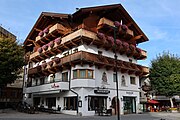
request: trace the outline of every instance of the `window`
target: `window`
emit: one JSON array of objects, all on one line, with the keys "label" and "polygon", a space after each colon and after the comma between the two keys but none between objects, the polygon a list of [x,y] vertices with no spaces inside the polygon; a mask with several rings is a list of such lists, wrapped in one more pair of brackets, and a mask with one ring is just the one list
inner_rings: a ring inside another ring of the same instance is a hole
[{"label": "window", "polygon": [[50,83],[54,82],[55,75],[54,74],[50,76]]},{"label": "window", "polygon": [[28,96],[28,98],[31,98],[32,97],[32,93],[29,93]]},{"label": "window", "polygon": [[107,107],[107,97],[103,97],[102,95],[102,97],[98,96],[87,96],[88,100],[88,111],[90,111],[100,109],[106,109]]},{"label": "window", "polygon": [[29,62],[29,68],[32,68],[33,67],[33,63],[31,62]]},{"label": "window", "polygon": [[45,78],[43,77],[44,78],[40,78],[40,85],[44,84],[45,82]]},{"label": "window", "polygon": [[86,78],[86,70],[79,70],[79,78]]},{"label": "window", "polygon": [[63,54],[64,56],[64,57],[69,55],[69,51]]},{"label": "window", "polygon": [[73,78],[76,79],[78,75],[77,74],[77,70],[74,70],[73,73]]},{"label": "window", "polygon": [[77,48],[73,50],[75,54],[77,51],[78,53],[78,48]]},{"label": "window", "polygon": [[102,55],[102,51],[98,51],[98,55]]},{"label": "window", "polygon": [[113,82],[116,82],[116,73],[114,73],[113,76]]},{"label": "window", "polygon": [[73,70],[73,79],[78,79],[76,78],[81,79],[93,79],[93,70],[81,69],[77,69],[79,70]]},{"label": "window", "polygon": [[135,77],[132,77],[131,75],[130,79],[130,83],[135,85],[136,83]]},{"label": "window", "polygon": [[132,59],[129,59],[129,62],[132,63]]},{"label": "window", "polygon": [[38,79],[35,79],[35,84],[37,87],[38,83]]},{"label": "window", "polygon": [[64,109],[67,110],[76,110],[77,108],[77,97],[64,97]]},{"label": "window", "polygon": [[86,77],[90,78],[93,78],[93,71],[91,70],[87,70],[88,76]]},{"label": "window", "polygon": [[122,75],[121,82],[121,86],[126,86],[126,81],[124,75]]},{"label": "window", "polygon": [[56,97],[49,97],[51,98],[46,98],[46,106],[48,106],[48,108],[51,108],[56,106]]},{"label": "window", "polygon": [[64,72],[63,74],[62,72],[62,81],[67,82],[68,80],[68,72]]}]

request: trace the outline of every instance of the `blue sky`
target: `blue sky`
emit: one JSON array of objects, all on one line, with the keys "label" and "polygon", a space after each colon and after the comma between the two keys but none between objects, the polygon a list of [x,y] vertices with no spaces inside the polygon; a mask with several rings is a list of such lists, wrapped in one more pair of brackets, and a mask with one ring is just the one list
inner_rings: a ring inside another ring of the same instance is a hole
[{"label": "blue sky", "polygon": [[148,37],[150,41],[140,44],[139,43],[139,47],[147,51],[148,53],[148,58],[145,60],[139,62],[139,64],[144,64],[142,65],[150,66],[150,61],[157,57],[155,56],[164,51],[168,51],[171,53],[176,54],[180,56],[180,15],[180,0],[0,0],[0,25],[16,35],[20,42],[24,42],[25,39],[38,18],[41,12],[45,12],[70,13],[75,13],[75,8],[79,8],[95,6],[113,4],[122,4],[131,16]]}]

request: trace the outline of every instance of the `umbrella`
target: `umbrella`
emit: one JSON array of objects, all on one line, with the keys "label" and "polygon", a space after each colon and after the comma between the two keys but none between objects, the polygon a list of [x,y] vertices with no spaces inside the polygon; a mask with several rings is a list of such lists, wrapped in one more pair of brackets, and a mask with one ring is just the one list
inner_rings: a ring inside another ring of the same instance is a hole
[{"label": "umbrella", "polygon": [[155,100],[148,100],[148,103],[154,104],[158,104],[159,102]]}]

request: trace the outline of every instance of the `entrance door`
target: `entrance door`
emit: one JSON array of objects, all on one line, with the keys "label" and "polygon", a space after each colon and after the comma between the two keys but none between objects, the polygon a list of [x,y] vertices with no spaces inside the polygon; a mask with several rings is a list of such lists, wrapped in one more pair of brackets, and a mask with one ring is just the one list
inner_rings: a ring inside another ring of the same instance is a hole
[{"label": "entrance door", "polygon": [[136,113],[136,104],[135,97],[123,97],[124,105],[124,114],[129,114]]}]

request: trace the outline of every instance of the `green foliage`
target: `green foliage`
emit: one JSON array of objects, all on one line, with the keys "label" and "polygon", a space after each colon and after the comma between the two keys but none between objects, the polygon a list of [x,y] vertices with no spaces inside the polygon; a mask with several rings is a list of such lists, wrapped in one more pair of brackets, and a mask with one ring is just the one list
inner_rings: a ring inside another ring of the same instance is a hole
[{"label": "green foliage", "polygon": [[163,53],[162,55],[157,56],[157,58],[151,61],[150,73],[149,77],[151,81],[151,85],[153,89],[154,90],[158,93],[163,95],[170,96],[177,94],[180,92],[180,58],[171,54],[167,53]]},{"label": "green foliage", "polygon": [[19,73],[22,68],[22,67],[24,64],[24,60],[23,55],[24,57],[24,51],[22,45],[20,45],[14,40],[7,38],[0,38],[0,86],[6,85],[7,83],[11,83],[19,77]]}]

